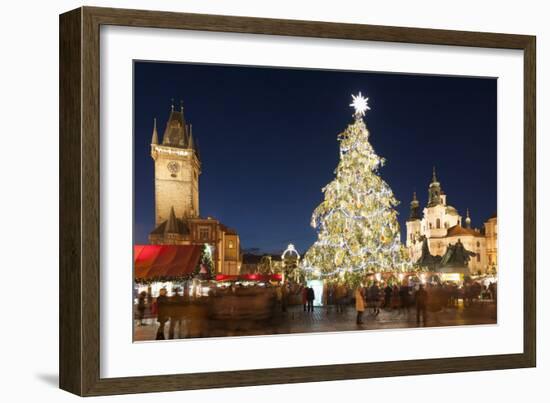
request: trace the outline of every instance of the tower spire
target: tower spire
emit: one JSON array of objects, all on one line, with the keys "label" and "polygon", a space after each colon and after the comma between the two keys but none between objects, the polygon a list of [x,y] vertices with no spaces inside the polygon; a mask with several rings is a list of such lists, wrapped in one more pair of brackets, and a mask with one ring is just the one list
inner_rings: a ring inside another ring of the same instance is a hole
[{"label": "tower spire", "polygon": [[165,228],[165,233],[177,233],[177,223],[174,208],[172,205],[170,212],[169,218]]},{"label": "tower spire", "polygon": [[180,100],[180,110],[175,110],[174,100],[172,97],[171,102],[171,110],[164,132],[162,139],[162,145],[181,148],[185,148],[188,141],[188,127],[183,112],[183,102]]},{"label": "tower spire", "polygon": [[410,212],[408,220],[409,221],[421,220],[419,202],[416,195],[416,193],[414,190],[413,194],[413,198],[410,204]]},{"label": "tower spire", "polygon": [[194,149],[194,142],[192,132],[190,132],[188,144],[188,147],[186,148],[193,149]]},{"label": "tower spire", "polygon": [[436,170],[435,166],[433,166],[432,181],[432,183],[436,183],[437,181]]},{"label": "tower spire", "polygon": [[470,229],[471,227],[471,220],[469,210],[469,208],[468,207],[466,213],[466,217],[465,222],[466,228]]},{"label": "tower spire", "polygon": [[429,194],[428,207],[433,207],[442,203],[441,193],[442,195],[441,187],[436,175],[436,170],[434,165],[433,167],[432,176],[432,180],[429,186]]},{"label": "tower spire", "polygon": [[155,117],[154,120],[154,126],[152,136],[151,144],[153,145],[157,145],[158,143],[158,138],[157,125],[157,121]]}]

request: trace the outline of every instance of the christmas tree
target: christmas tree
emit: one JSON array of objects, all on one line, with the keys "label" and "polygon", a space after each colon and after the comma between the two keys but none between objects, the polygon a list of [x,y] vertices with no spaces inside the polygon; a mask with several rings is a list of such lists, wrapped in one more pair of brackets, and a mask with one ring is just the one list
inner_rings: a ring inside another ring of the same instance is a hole
[{"label": "christmas tree", "polygon": [[209,244],[204,244],[202,248],[201,254],[193,275],[203,277],[201,278],[209,279],[213,277],[214,269],[212,258],[212,248]]},{"label": "christmas tree", "polygon": [[303,267],[309,272],[319,276],[343,278],[350,282],[360,281],[367,273],[387,271],[392,271],[402,266],[403,250],[400,240],[400,231],[395,207],[398,203],[388,185],[378,174],[378,169],[384,165],[385,160],[377,155],[369,141],[369,133],[363,118],[369,108],[367,99],[360,94],[352,96],[353,102],[350,106],[355,109],[354,120],[338,138],[340,145],[340,160],[335,172],[336,178],[323,188],[324,200],[313,212],[311,224],[318,231],[318,239],[305,254]]}]

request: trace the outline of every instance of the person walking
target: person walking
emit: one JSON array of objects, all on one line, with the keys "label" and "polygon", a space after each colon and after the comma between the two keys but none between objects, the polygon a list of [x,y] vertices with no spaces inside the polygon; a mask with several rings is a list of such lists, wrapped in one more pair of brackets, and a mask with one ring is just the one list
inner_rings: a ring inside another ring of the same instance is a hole
[{"label": "person walking", "polygon": [[337,307],[337,312],[342,313],[344,312],[345,302],[346,304],[347,291],[346,287],[343,283],[339,283],[336,288],[335,292],[335,296]]},{"label": "person walking", "polygon": [[409,287],[404,284],[400,287],[399,291],[400,305],[400,310],[403,309],[407,314],[409,311],[410,302],[409,295]]},{"label": "person walking", "polygon": [[309,312],[313,312],[314,310],[313,302],[315,298],[315,295],[314,290],[312,287],[308,287],[307,290],[307,311]]},{"label": "person walking", "polygon": [[384,289],[384,309],[388,310],[391,306],[392,287],[391,286],[388,282],[386,286]]},{"label": "person walking", "polygon": [[169,301],[167,296],[167,292],[165,288],[163,288],[159,291],[159,295],[156,302],[157,312],[157,321],[159,325],[156,336],[156,340],[165,340],[165,326],[169,319]]},{"label": "person walking", "polygon": [[174,288],[174,294],[170,300],[170,314],[169,335],[169,339],[174,339],[176,326],[178,329],[178,338],[182,338],[184,334],[184,319],[185,300],[184,296],[180,294],[180,288]]},{"label": "person walking", "polygon": [[365,308],[365,303],[364,299],[363,288],[360,286],[356,288],[355,293],[355,305],[357,313],[356,322],[357,326],[363,324],[363,315]]},{"label": "person walking", "polygon": [[301,294],[303,309],[303,310],[305,313],[307,308],[308,292],[308,288],[305,284],[304,286],[303,284]]},{"label": "person walking", "polygon": [[394,284],[392,289],[391,306],[392,310],[395,309],[399,309],[400,307],[399,288],[397,285],[398,284]]},{"label": "person walking", "polygon": [[330,309],[329,306],[329,286],[327,282],[325,281],[323,285],[322,294],[322,305],[326,307],[326,314],[328,315]]},{"label": "person walking", "polygon": [[146,303],[146,299],[147,293],[143,290],[139,295],[137,308],[138,314],[138,326],[142,326],[144,325],[143,320],[145,315]]},{"label": "person walking", "polygon": [[416,317],[417,325],[420,325],[420,316],[422,316],[423,324],[426,327],[426,323],[427,301],[428,295],[425,289],[423,284],[420,284],[415,296],[416,304]]},{"label": "person walking", "polygon": [[369,301],[371,305],[373,310],[373,313],[376,317],[380,312],[379,306],[380,298],[380,290],[377,282],[374,282],[369,289]]},{"label": "person walking", "polygon": [[287,311],[287,305],[289,290],[288,291],[289,284],[286,282],[282,284],[281,289],[281,309],[283,313]]}]

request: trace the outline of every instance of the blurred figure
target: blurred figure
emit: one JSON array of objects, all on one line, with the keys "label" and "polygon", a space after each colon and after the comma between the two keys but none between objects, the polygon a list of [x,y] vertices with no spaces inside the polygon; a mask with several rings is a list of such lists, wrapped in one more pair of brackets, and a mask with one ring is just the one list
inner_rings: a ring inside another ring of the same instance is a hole
[{"label": "blurred figure", "polygon": [[427,294],[427,303],[426,303],[428,310],[433,316],[433,322],[439,325],[439,313],[442,309],[443,303],[442,293],[442,289],[440,284],[429,284],[426,290]]},{"label": "blurred figure", "polygon": [[343,313],[344,311],[346,300],[347,294],[347,290],[346,286],[342,283],[339,283],[336,288],[335,292],[335,296],[337,308],[337,312]]},{"label": "blurred figure", "polygon": [[404,284],[400,287],[399,291],[400,305],[400,311],[403,310],[407,313],[409,312],[410,301],[409,294],[409,287]]},{"label": "blurred figure", "polygon": [[496,283],[492,282],[489,285],[488,289],[490,294],[490,298],[496,302],[497,288]]},{"label": "blurred figure", "polygon": [[373,313],[376,317],[380,312],[379,306],[380,296],[380,290],[377,282],[374,282],[369,289],[368,293],[369,299],[369,301],[371,305],[373,310]]},{"label": "blurred figure", "polygon": [[308,287],[307,290],[307,311],[309,312],[313,312],[314,310],[313,302],[315,298],[315,295],[314,290],[312,287]]},{"label": "blurred figure", "polygon": [[391,308],[394,309],[399,309],[400,307],[399,286],[398,288],[397,284],[394,284],[392,289],[391,304]]},{"label": "blurred figure", "polygon": [[359,325],[364,323],[362,319],[365,308],[363,289],[360,285],[359,287],[356,288],[355,293],[355,305],[357,313],[356,323]]},{"label": "blurred figure", "polygon": [[329,311],[329,286],[327,282],[325,281],[323,285],[322,296],[322,305],[326,307],[326,312],[328,315]]},{"label": "blurred figure", "polygon": [[391,305],[392,287],[391,287],[389,283],[388,282],[386,286],[384,289],[384,309],[388,309],[392,306]]},{"label": "blurred figure", "polygon": [[178,328],[178,338],[184,338],[184,319],[185,299],[183,295],[180,295],[180,288],[174,288],[174,294],[171,298],[170,303],[170,316],[169,335],[169,339],[174,339],[175,329]]},{"label": "blurred figure", "polygon": [[420,284],[415,296],[416,302],[416,317],[417,325],[420,325],[420,316],[422,316],[423,324],[425,327],[426,325],[427,301],[428,295],[425,289],[423,284]]},{"label": "blurred figure", "polygon": [[159,325],[156,336],[156,340],[165,340],[165,327],[166,323],[169,319],[169,301],[167,295],[166,297],[167,292],[165,288],[162,288],[159,293],[159,297],[158,297],[156,302],[157,312],[157,321]]},{"label": "blurred figure", "polygon": [[282,286],[281,293],[281,308],[282,312],[286,312],[287,310],[287,304],[289,291],[288,288],[288,283],[285,282]]},{"label": "blurred figure", "polygon": [[308,287],[305,285],[302,286],[301,296],[303,308],[304,313],[305,312],[307,308],[308,294]]},{"label": "blurred figure", "polygon": [[144,325],[143,320],[145,315],[146,303],[146,299],[147,293],[143,290],[139,295],[138,303],[137,307],[138,315],[138,323],[139,327]]}]

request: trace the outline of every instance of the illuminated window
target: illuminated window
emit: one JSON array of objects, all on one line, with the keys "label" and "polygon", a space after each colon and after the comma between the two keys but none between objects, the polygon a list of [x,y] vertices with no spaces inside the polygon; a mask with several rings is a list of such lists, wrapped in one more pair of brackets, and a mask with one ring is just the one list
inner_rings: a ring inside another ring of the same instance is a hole
[{"label": "illuminated window", "polygon": [[199,230],[199,239],[202,240],[209,240],[210,236],[210,231],[208,227],[200,227]]},{"label": "illuminated window", "polygon": [[228,243],[228,247],[229,249],[233,249],[234,248],[234,244],[232,240],[229,240]]}]

